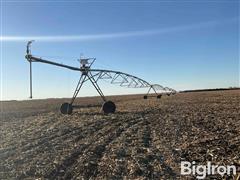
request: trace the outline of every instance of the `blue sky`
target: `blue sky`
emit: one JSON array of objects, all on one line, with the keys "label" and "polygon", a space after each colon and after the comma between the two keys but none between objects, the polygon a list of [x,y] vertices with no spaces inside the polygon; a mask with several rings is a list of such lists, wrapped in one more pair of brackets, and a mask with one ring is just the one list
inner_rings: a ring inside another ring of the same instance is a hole
[{"label": "blue sky", "polygon": [[[156,83],[173,88],[177,90],[211,88],[239,86],[239,1],[170,1],[130,2],[124,1],[112,2],[108,1],[94,2],[77,2],[51,1],[45,2],[37,1],[33,2],[23,1],[1,1],[1,100],[18,99],[27,99],[29,95],[29,66],[24,57],[27,40],[35,39],[32,49],[33,54],[59,62],[79,67],[77,60],[82,52],[86,56],[98,58],[93,67],[100,68],[118,70],[138,76],[152,83]],[[33,98],[66,97],[71,97],[79,77],[78,73],[48,65],[37,63],[33,63]],[[112,86],[104,82],[100,84],[106,94],[145,93],[147,89],[140,90],[121,88],[117,86]],[[87,96],[98,95],[90,85],[86,85],[78,96]]]}]

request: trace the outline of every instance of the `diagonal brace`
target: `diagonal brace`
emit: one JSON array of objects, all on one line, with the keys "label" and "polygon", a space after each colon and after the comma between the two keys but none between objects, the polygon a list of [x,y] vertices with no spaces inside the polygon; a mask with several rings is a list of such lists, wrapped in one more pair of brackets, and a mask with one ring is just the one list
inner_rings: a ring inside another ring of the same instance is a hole
[{"label": "diagonal brace", "polygon": [[90,71],[87,76],[88,76],[89,79],[99,94],[105,103],[106,101],[106,99],[102,91],[97,83],[97,82],[94,78],[94,77],[91,73]]},{"label": "diagonal brace", "polygon": [[80,90],[83,84],[84,83],[87,76],[82,74],[83,75],[81,75],[76,88],[73,96],[70,103],[72,105]]}]

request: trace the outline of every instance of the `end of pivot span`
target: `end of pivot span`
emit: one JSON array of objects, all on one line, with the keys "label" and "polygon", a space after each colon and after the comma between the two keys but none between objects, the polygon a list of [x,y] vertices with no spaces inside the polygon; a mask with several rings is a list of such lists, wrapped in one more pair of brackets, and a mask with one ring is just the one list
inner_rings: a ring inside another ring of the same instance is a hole
[{"label": "end of pivot span", "polygon": [[[143,99],[148,99],[150,97],[156,97],[157,99],[161,99],[162,95],[163,94],[158,94],[157,96],[153,95],[145,95],[144,94]],[[171,96],[177,94],[175,93],[166,93],[167,96]]]},{"label": "end of pivot span", "polygon": [[150,97],[156,97],[157,99],[161,99],[162,95],[160,94],[156,96],[154,95],[145,95],[144,94],[143,99],[148,99]]},{"label": "end of pivot span", "polygon": [[149,93],[152,89],[159,100],[163,96],[156,91],[161,90],[167,92],[171,92],[175,91],[175,90],[156,84],[152,84],[140,78],[133,75],[118,71],[101,69],[97,69],[91,68],[96,59],[97,58],[80,58],[79,63],[80,61],[80,67],[75,67],[63,64],[48,60],[32,55],[31,49],[31,45],[34,41],[34,40],[27,42],[27,47],[26,54],[25,58],[26,58],[30,65],[30,98],[32,98],[32,63],[37,63],[35,62],[47,64],[63,68],[74,71],[80,72],[80,77],[73,95],[70,102],[66,102],[61,105],[60,110],[61,114],[72,114],[74,108],[73,104],[80,90],[85,82],[90,82],[96,90],[103,101],[102,110],[104,114],[114,113],[116,110],[116,106],[114,102],[107,100],[98,84],[99,80],[108,80],[112,84],[116,84],[122,87],[133,88],[149,88],[148,93],[144,97],[145,100],[149,97]]},{"label": "end of pivot span", "polygon": [[[156,84],[152,84],[154,85],[150,85],[149,88],[149,89],[146,95],[143,96],[143,99],[148,99],[148,97],[156,97],[157,99],[161,99],[162,95],[166,94],[168,96],[176,94],[176,91],[175,90],[168,87],[161,87],[163,86]],[[157,94],[157,90],[164,90],[164,93],[159,94],[158,92]],[[153,90],[154,94],[150,94],[151,90]]]}]

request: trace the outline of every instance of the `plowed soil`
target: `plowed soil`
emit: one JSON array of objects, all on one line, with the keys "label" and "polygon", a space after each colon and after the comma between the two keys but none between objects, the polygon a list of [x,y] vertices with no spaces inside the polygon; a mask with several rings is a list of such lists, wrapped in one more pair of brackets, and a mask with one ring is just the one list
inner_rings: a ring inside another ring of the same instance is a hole
[{"label": "plowed soil", "polygon": [[[68,99],[57,99],[2,102],[2,109],[0,123],[0,179],[85,179],[101,179],[105,178],[116,179],[185,179],[194,177],[180,176],[180,161],[195,161],[200,164],[205,164],[210,161],[214,164],[223,164],[240,166],[240,90],[224,91],[181,93],[171,96],[164,96],[160,99],[152,98],[145,100],[138,95],[107,97],[117,103],[117,110],[116,114],[105,115],[100,112],[101,102],[99,98],[78,98],[76,102],[79,106],[75,108],[72,115],[62,115],[59,111],[60,105]],[[207,178],[215,178],[222,179],[222,177],[217,175]],[[237,178],[237,176],[228,178]]]}]

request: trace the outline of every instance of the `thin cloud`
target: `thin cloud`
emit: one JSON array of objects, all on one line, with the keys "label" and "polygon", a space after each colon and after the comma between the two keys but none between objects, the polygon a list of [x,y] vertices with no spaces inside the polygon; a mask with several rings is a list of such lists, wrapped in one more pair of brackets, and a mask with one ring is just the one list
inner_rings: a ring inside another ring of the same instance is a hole
[{"label": "thin cloud", "polygon": [[149,30],[137,31],[121,32],[115,33],[97,34],[77,35],[72,35],[52,36],[2,36],[0,37],[0,41],[26,41],[34,39],[34,40],[41,41],[53,42],[58,41],[85,41],[100,40],[104,40],[117,38],[132,37],[144,36],[159,35],[169,33],[179,32],[201,28],[213,27],[214,26],[228,23],[237,21],[239,19],[237,18],[230,18],[232,19],[227,19],[220,21],[211,21],[194,24],[178,26],[174,27],[168,27],[159,29]]}]

